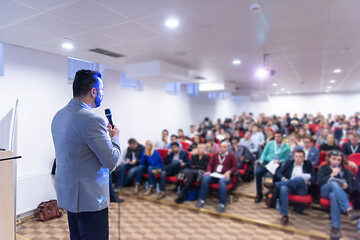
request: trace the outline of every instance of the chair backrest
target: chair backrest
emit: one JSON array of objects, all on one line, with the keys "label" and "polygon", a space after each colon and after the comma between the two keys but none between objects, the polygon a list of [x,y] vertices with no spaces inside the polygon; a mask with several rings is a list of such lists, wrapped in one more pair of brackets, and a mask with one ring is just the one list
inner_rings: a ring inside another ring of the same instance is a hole
[{"label": "chair backrest", "polygon": [[354,162],[358,167],[360,164],[360,153],[356,153],[349,155],[349,156],[348,160],[352,162]]},{"label": "chair backrest", "polygon": [[317,129],[317,128],[316,124],[309,124],[309,129],[311,129],[315,134]]},{"label": "chair backrest", "polygon": [[184,151],[187,151],[188,149],[191,145],[190,143],[182,141],[179,142],[183,145],[182,146]]},{"label": "chair backrest", "polygon": [[316,146],[319,150],[321,148],[319,147],[323,144],[319,144]]},{"label": "chair backrest", "polygon": [[323,152],[320,152],[318,164],[320,169],[320,164],[323,164],[321,163],[326,162],[326,153],[328,152],[325,151],[321,151]]},{"label": "chair backrest", "polygon": [[164,161],[165,158],[168,152],[168,149],[157,149],[157,150],[159,153],[163,161]]}]

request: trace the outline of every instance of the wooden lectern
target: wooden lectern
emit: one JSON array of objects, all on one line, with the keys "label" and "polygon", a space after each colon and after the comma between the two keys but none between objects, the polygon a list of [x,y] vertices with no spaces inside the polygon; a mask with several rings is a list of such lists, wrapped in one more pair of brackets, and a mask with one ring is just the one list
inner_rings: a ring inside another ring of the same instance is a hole
[{"label": "wooden lectern", "polygon": [[16,200],[15,196],[16,192],[16,159],[20,157],[13,157],[12,152],[8,151],[0,151],[0,204],[0,239],[15,239],[16,227],[16,213],[15,209],[16,205]]}]

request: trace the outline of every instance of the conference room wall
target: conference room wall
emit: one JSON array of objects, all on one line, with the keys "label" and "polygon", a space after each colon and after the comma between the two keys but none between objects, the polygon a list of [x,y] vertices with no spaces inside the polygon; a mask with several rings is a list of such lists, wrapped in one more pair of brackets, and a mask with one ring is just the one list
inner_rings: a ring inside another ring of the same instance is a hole
[{"label": "conference room wall", "polygon": [[[5,116],[15,104],[16,99],[19,99],[18,117],[16,125],[15,153],[24,157],[18,161],[17,182],[17,215],[33,211],[39,203],[56,197],[53,183],[50,172],[54,157],[54,151],[51,134],[51,121],[56,112],[66,104],[72,96],[72,91],[67,78],[67,57],[5,44],[4,51],[5,76],[0,78],[2,84],[1,93],[3,100],[0,106],[0,117]],[[183,87],[177,96],[165,92],[165,82],[145,82],[143,91],[130,90],[120,86],[120,71],[106,70],[103,77],[105,86],[104,91],[105,95],[102,106],[94,112],[104,117],[104,108],[112,108],[114,122],[120,127],[121,144],[122,148],[126,148],[128,138],[134,137],[143,142],[148,139],[155,140],[160,138],[160,133],[163,128],[169,129],[170,133],[175,133],[178,128],[183,128],[187,133],[190,124],[198,125],[205,116],[212,118],[232,116],[251,105],[233,102],[229,96],[226,100],[211,100],[207,97],[207,93],[200,93],[198,98],[189,97]]]},{"label": "conference room wall", "polygon": [[358,103],[360,99],[360,93],[356,92],[349,92],[347,93],[331,93],[315,94],[293,95],[274,96],[270,96],[268,102],[254,102],[250,105],[252,110],[256,115],[260,113],[265,113],[268,115],[272,115],[274,114],[282,116],[288,112],[292,114],[297,113],[299,114],[299,118],[303,113],[310,113],[314,115],[319,112],[327,115],[328,113],[335,114],[344,114],[348,117],[354,115],[355,112],[360,111],[360,108]]}]

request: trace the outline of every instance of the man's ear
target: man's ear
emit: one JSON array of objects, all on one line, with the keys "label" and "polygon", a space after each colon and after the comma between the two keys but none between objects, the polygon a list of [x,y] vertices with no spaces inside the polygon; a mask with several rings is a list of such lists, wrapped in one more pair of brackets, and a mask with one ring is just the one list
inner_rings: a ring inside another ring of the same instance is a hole
[{"label": "man's ear", "polygon": [[92,88],[90,92],[90,94],[94,99],[96,96],[96,92],[97,92],[96,88]]}]

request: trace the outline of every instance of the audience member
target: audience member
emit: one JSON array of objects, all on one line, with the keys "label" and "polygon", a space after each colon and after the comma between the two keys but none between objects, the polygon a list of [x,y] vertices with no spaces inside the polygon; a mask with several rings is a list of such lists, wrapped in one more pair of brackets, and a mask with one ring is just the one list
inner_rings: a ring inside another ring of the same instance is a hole
[{"label": "audience member", "polygon": [[342,152],[343,152],[347,160],[349,156],[350,155],[354,153],[360,153],[360,144],[359,139],[360,141],[360,137],[359,133],[356,133],[356,132],[349,135],[349,142],[343,144],[342,148]]},{"label": "audience member", "polygon": [[[308,186],[315,183],[315,171],[310,161],[305,161],[305,151],[298,149],[294,154],[294,160],[290,160],[285,162],[276,173],[275,178],[279,181],[275,183],[264,183],[264,186],[270,189],[276,187],[280,192],[280,213],[282,216],[281,220],[281,224],[285,225],[289,223],[288,204],[288,194],[293,194],[300,195],[304,196],[308,194]],[[299,211],[302,212],[302,210]]]},{"label": "audience member", "polygon": [[173,142],[171,145],[171,152],[170,150],[165,158],[164,162],[164,166],[165,165],[163,169],[156,169],[152,171],[154,175],[161,173],[160,184],[160,191],[157,197],[157,201],[165,197],[166,196],[165,192],[166,184],[166,177],[173,176],[177,175],[180,171],[186,167],[189,167],[190,165],[189,155],[188,152],[182,151],[178,142]]},{"label": "audience member", "polygon": [[321,130],[321,134],[318,137],[314,136],[316,137],[316,141],[315,145],[317,146],[322,144],[325,143],[326,143],[327,137],[329,133],[329,130],[324,128],[324,129]]},{"label": "audience member", "polygon": [[140,161],[139,162],[139,166],[136,173],[136,178],[135,193],[136,195],[139,191],[139,186],[141,183],[143,173],[147,172],[148,174],[148,184],[149,182],[148,188],[144,194],[145,195],[149,195],[153,193],[155,180],[154,174],[152,172],[153,170],[162,169],[163,165],[163,163],[160,155],[157,150],[154,149],[154,147],[153,143],[149,140],[147,140],[145,144],[145,148],[141,155]]},{"label": "audience member", "polygon": [[220,149],[219,150],[219,146],[218,144],[214,142],[214,137],[210,136],[207,136],[206,139],[206,151],[211,154],[214,154],[218,153]]},{"label": "audience member", "polygon": [[225,142],[221,144],[221,148],[220,152],[213,155],[207,167],[207,171],[204,175],[201,185],[199,196],[199,200],[195,207],[199,209],[205,207],[205,201],[207,197],[209,192],[209,188],[210,184],[217,182],[219,183],[219,204],[216,209],[217,213],[221,213],[225,211],[227,192],[227,184],[229,184],[231,180],[231,174],[234,174],[237,170],[237,163],[234,155],[229,152],[229,145]]},{"label": "audience member", "polygon": [[341,210],[347,213],[350,220],[353,221],[360,218],[360,215],[355,212],[352,208],[349,203],[349,199],[348,195],[351,194],[354,188],[353,181],[353,174],[344,165],[344,160],[343,153],[337,150],[333,150],[328,152],[326,158],[326,164],[320,168],[317,178],[317,182],[321,187],[321,197],[324,198],[329,199],[331,203],[331,230],[330,237],[335,239],[339,239],[341,235],[340,228]]},{"label": "audience member", "polygon": [[195,135],[198,135],[199,134],[196,129],[195,125],[191,125],[190,128],[190,133],[186,136],[190,139],[191,139],[195,137]]},{"label": "audience member", "polygon": [[305,154],[305,159],[313,164],[317,167],[318,165],[319,157],[320,153],[318,148],[312,146],[312,140],[310,136],[306,136],[303,140],[304,146],[299,146],[294,149],[294,153],[295,152],[298,150],[303,150]]},{"label": "audience member", "polygon": [[244,137],[241,139],[240,140],[239,144],[245,146],[253,153],[257,153],[258,149],[258,147],[256,143],[255,143],[251,137],[251,132],[247,130],[246,130],[244,134]]},{"label": "audience member", "polygon": [[172,146],[173,143],[178,143],[181,151],[183,150],[183,146],[182,145],[179,141],[178,136],[173,134],[172,136],[171,134],[170,140],[171,140],[169,144],[167,145],[166,149],[169,149],[171,152]]},{"label": "audience member", "polygon": [[[141,155],[142,151],[144,150],[144,146],[138,143],[134,138],[130,138],[128,141],[129,146],[128,146],[125,158],[125,162],[121,163],[118,169],[118,175],[117,184],[116,188],[121,188],[125,186],[129,185],[135,176]],[[126,177],[125,176],[126,173]]]},{"label": "audience member", "polygon": [[226,136],[225,133],[225,129],[224,128],[220,128],[219,133],[216,134],[216,138],[220,141],[221,141],[226,138],[224,137]]},{"label": "audience member", "polygon": [[189,189],[197,180],[200,181],[203,174],[206,170],[209,160],[210,159],[208,155],[206,155],[205,146],[204,144],[199,144],[198,147],[198,154],[192,156],[191,165],[192,166],[188,169],[184,169],[183,173],[184,173],[185,184],[184,185],[181,190],[177,199],[175,199],[175,202],[179,204],[183,202],[184,202],[184,198]]},{"label": "audience member", "polygon": [[169,143],[169,138],[168,140],[169,133],[167,129],[164,129],[162,132],[162,136],[161,140],[157,141],[155,145],[155,148],[158,149],[166,149]]},{"label": "audience member", "polygon": [[251,138],[253,142],[257,144],[257,146],[261,147],[264,146],[265,142],[264,134],[258,131],[258,127],[259,126],[255,125],[252,128],[252,133]]},{"label": "audience member", "polygon": [[336,144],[334,135],[332,134],[328,134],[327,136],[326,143],[323,143],[320,147],[320,151],[325,151],[336,150],[340,150],[340,149],[339,145]]},{"label": "audience member", "polygon": [[256,194],[255,203],[259,203],[262,199],[263,195],[262,194],[262,178],[268,171],[266,167],[266,166],[269,162],[274,161],[274,163],[279,163],[277,164],[284,163],[289,157],[291,152],[290,148],[287,144],[283,142],[283,137],[282,133],[278,131],[278,132],[275,133],[275,140],[271,141],[267,144],[266,145],[262,154],[259,160],[259,165],[256,169],[255,177],[256,179]]},{"label": "audience member", "polygon": [[232,137],[231,141],[231,145],[229,148],[229,152],[233,154],[235,157],[237,161],[237,165],[238,169],[242,169],[245,157],[244,156],[244,147],[240,145],[239,144],[239,138],[237,137]]},{"label": "audience member", "polygon": [[193,140],[189,148],[188,147],[188,151],[192,153],[193,154],[197,154],[197,150],[198,152],[197,148],[200,143],[201,143],[201,139],[199,135],[195,135],[193,138]]}]

